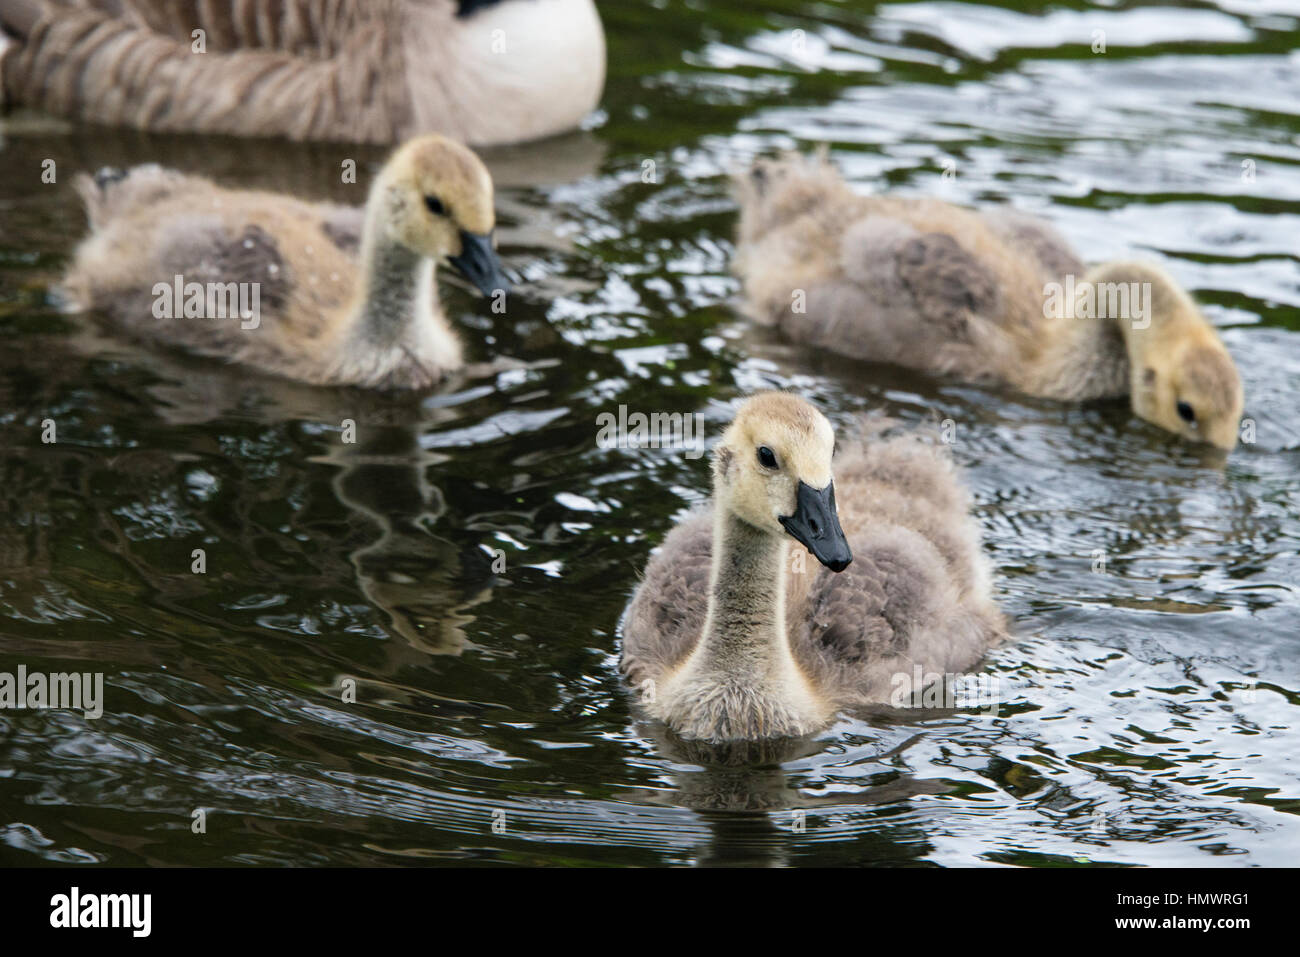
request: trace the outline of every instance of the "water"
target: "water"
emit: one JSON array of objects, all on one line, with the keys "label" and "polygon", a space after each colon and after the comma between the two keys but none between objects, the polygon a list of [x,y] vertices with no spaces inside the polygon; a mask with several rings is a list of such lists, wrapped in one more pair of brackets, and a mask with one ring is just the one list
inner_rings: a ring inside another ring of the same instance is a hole
[{"label": "water", "polygon": [[[441,395],[396,397],[306,388],[108,339],[60,311],[47,293],[84,227],[68,182],[74,170],[158,159],[234,182],[356,202],[337,174],[345,157],[373,171],[380,151],[84,130],[26,114],[4,120],[0,169],[0,670],[104,671],[105,716],[58,711],[0,711],[0,859],[6,863],[295,864],[1295,864],[1300,846],[1300,628],[1300,282],[1294,237],[1300,232],[1300,2],[1228,0],[1185,7],[1061,4],[1029,11],[964,3],[745,3],[730,11],[667,0],[606,5],[611,74],[601,113],[579,134],[486,155],[500,188],[503,256],[522,286],[506,319],[460,287],[445,296],[474,358],[512,354],[530,366]],[[708,463],[671,450],[603,451],[595,447],[596,415],[617,407],[702,413],[715,436],[739,394],[765,385],[800,389],[838,422],[872,408],[920,425],[951,417],[1004,604],[1018,637],[986,661],[1002,690],[998,708],[848,716],[780,764],[700,764],[639,719],[617,673],[617,621],[650,549],[708,487]],[[981,204],[1009,199],[1057,224],[1087,258],[1156,256],[1202,300],[1239,364],[1258,438],[1226,461],[1171,441],[1115,403],[1070,407],[802,353],[748,327],[736,312],[727,174],[754,154],[826,141],[855,185]],[[192,549],[206,550],[207,575],[190,572]],[[54,159],[59,182],[41,185],[42,160]],[[45,418],[56,420],[58,443],[39,440]],[[355,446],[339,441],[347,418],[358,424]],[[201,807],[208,833],[190,830]]]}]

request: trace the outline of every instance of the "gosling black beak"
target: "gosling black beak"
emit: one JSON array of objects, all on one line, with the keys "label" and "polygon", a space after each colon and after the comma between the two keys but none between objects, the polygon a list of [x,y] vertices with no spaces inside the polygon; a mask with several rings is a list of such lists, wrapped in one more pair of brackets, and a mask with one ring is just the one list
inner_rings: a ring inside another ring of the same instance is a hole
[{"label": "gosling black beak", "polygon": [[508,291],[509,283],[502,270],[500,262],[493,247],[491,235],[475,234],[461,229],[462,252],[459,256],[449,257],[449,263],[485,295],[490,297],[498,290]]},{"label": "gosling black beak", "polygon": [[795,513],[791,516],[778,516],[782,525],[794,538],[806,546],[816,559],[828,568],[837,573],[848,567],[852,560],[851,551],[839,521],[835,504],[833,482],[818,491],[800,480],[797,490]]}]

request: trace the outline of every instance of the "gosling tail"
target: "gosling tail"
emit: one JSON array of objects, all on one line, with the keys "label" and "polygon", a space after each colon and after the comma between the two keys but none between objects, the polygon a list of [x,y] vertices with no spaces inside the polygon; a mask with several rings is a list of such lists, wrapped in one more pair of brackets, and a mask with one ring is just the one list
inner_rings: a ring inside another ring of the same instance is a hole
[{"label": "gosling tail", "polygon": [[739,242],[744,243],[755,240],[790,219],[822,203],[833,204],[846,188],[843,179],[827,157],[827,150],[823,147],[808,156],[790,153],[774,158],[759,158],[749,168],[732,175],[733,192],[740,209]]},{"label": "gosling tail", "polygon": [[156,164],[144,164],[124,170],[114,167],[103,167],[93,174],[78,174],[73,181],[73,187],[84,202],[91,227],[100,229],[125,210],[134,209],[158,200],[183,187],[185,176],[175,171],[166,169]]}]

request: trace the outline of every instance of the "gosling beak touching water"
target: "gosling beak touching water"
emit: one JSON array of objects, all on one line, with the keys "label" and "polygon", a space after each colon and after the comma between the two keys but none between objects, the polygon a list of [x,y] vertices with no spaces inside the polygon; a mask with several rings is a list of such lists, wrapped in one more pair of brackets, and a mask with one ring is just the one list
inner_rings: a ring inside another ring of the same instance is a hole
[{"label": "gosling beak touching water", "polygon": [[[857,194],[823,156],[762,160],[734,181],[740,213],[733,269],[743,281],[750,314],[760,323],[776,326],[784,337],[855,359],[894,364],[973,383],[1008,385],[1032,395],[1072,402],[1128,396],[1135,414],[1182,438],[1231,451],[1237,443],[1244,396],[1236,364],[1214,328],[1191,297],[1160,266],[1118,260],[1087,270],[1067,240],[1049,225],[1009,208],[967,209],[933,198]],[[803,291],[803,308],[792,309],[790,289]],[[1075,291],[1094,295],[1075,309]]]}]

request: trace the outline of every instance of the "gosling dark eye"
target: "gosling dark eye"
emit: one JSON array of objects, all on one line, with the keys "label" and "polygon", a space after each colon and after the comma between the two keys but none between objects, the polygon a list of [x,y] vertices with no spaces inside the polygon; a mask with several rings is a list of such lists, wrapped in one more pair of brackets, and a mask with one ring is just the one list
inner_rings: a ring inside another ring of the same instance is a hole
[{"label": "gosling dark eye", "polygon": [[769,447],[764,446],[760,446],[757,451],[758,455],[758,461],[764,468],[773,469],[777,469],[777,460],[775,455]]},{"label": "gosling dark eye", "polygon": [[1177,402],[1176,409],[1179,416],[1185,421],[1189,423],[1194,423],[1196,419],[1195,411],[1189,403],[1181,400]]},{"label": "gosling dark eye", "polygon": [[425,205],[433,215],[438,216],[446,215],[446,209],[442,202],[436,196],[424,196]]}]

